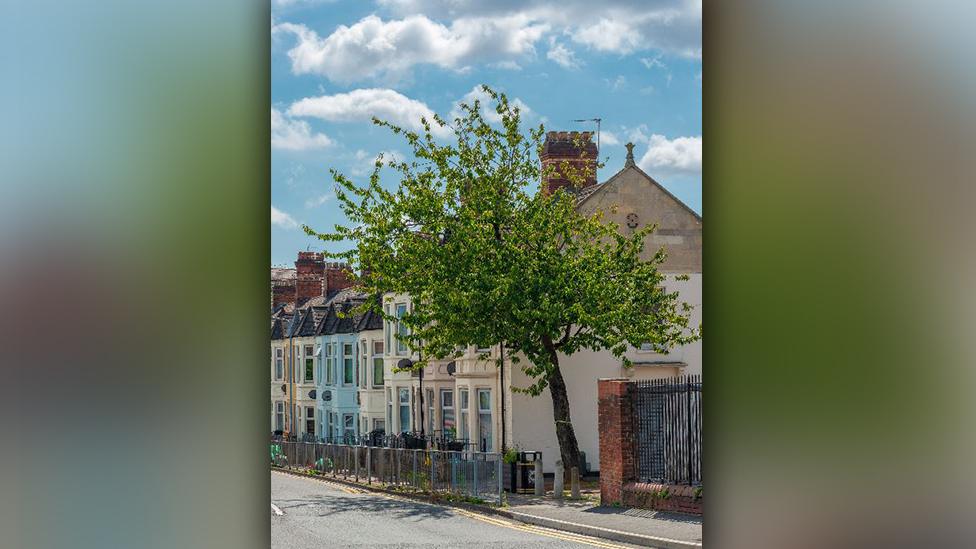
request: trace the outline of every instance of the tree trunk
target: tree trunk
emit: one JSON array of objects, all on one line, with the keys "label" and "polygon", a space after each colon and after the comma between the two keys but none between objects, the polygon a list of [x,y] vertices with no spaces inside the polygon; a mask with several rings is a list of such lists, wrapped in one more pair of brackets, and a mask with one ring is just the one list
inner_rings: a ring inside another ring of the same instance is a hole
[{"label": "tree trunk", "polygon": [[579,461],[579,450],[577,440],[570,416],[570,409],[565,382],[560,371],[557,353],[550,341],[546,346],[549,350],[550,358],[553,365],[553,369],[548,378],[548,383],[553,405],[553,411],[557,438],[559,445],[561,457],[566,474],[575,466],[582,472]]}]

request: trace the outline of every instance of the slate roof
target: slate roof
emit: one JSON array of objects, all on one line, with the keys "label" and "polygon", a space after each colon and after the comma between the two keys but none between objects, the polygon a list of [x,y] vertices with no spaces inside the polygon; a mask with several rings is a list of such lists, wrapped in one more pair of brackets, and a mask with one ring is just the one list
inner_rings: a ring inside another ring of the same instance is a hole
[{"label": "slate roof", "polygon": [[297,280],[297,273],[295,268],[271,267],[270,270],[270,277],[272,281],[276,281]]},{"label": "slate roof", "polygon": [[299,328],[304,315],[303,311],[296,311],[294,315],[292,315],[287,327],[285,331],[285,337],[291,337],[295,336]]},{"label": "slate roof", "polygon": [[334,305],[330,305],[327,309],[326,313],[320,322],[316,329],[316,335],[328,335],[336,333],[335,329],[339,319],[337,317]]},{"label": "slate roof", "polygon": [[288,320],[283,318],[273,318],[271,321],[271,339],[276,340],[283,339],[287,325]]},{"label": "slate roof", "polygon": [[370,330],[383,329],[383,320],[382,315],[372,310],[367,310],[366,312],[358,316],[355,330],[358,332]]}]

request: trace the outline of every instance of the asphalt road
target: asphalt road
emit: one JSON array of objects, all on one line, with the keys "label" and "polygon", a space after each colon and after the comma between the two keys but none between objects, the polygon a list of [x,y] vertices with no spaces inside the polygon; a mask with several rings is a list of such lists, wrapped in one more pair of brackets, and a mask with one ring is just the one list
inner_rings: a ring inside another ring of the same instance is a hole
[{"label": "asphalt road", "polygon": [[271,547],[285,549],[315,549],[340,547],[427,548],[492,548],[559,549],[600,547],[606,549],[630,548],[634,546],[524,524],[499,517],[487,516],[453,508],[427,504],[352,488],[344,485],[294,476],[278,472],[271,472]]}]

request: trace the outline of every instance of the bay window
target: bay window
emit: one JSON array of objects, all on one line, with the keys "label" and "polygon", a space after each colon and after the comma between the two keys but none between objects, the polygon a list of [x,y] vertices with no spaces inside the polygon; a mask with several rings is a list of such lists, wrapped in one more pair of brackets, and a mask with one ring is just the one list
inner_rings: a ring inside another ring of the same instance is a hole
[{"label": "bay window", "polygon": [[490,389],[480,389],[477,391],[478,397],[478,414],[479,436],[482,446],[481,450],[485,452],[492,452],[492,432],[491,409],[491,393]]}]

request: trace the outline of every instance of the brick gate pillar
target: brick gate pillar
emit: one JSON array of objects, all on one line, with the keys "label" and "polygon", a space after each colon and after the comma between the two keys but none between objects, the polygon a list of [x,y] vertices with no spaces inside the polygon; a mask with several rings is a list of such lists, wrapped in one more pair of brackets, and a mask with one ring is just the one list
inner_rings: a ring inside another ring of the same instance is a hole
[{"label": "brick gate pillar", "polygon": [[633,383],[626,379],[598,379],[598,410],[601,502],[604,506],[623,501],[623,486],[635,479],[633,416],[632,405]]}]

